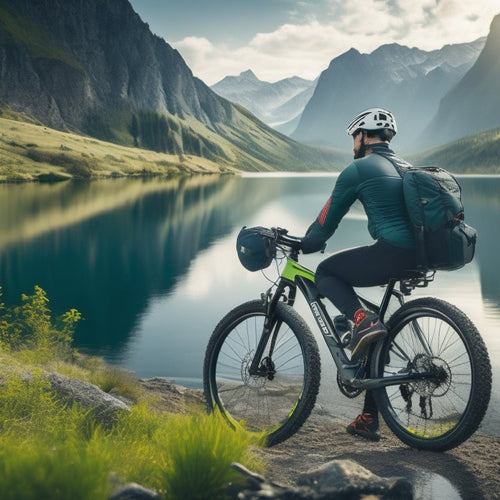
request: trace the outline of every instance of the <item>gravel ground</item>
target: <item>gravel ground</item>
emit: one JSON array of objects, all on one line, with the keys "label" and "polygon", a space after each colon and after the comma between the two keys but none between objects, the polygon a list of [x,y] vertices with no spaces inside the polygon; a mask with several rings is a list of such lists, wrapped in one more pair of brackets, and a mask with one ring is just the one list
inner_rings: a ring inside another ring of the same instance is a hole
[{"label": "gravel ground", "polygon": [[[457,448],[443,453],[420,451],[410,448],[397,439],[385,425],[381,426],[382,439],[378,442],[371,442],[359,437],[347,435],[345,425],[340,423],[320,407],[314,411],[304,426],[288,440],[273,447],[257,451],[268,464],[265,475],[267,479],[282,485],[293,485],[300,474],[332,460],[347,459],[353,460],[377,475],[385,477],[406,477],[414,484],[415,500],[427,500],[431,499],[448,500],[462,499],[487,500],[500,499],[500,437],[484,435],[479,431]],[[157,396],[159,406],[170,411],[184,411],[190,407],[203,405],[203,392],[172,384],[162,379],[142,380],[143,386]]]}]

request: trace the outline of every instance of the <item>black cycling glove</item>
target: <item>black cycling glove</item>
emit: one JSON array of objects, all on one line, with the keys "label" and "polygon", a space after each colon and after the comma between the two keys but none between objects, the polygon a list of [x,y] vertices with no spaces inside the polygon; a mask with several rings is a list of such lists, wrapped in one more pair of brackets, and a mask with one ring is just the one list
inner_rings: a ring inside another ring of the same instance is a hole
[{"label": "black cycling glove", "polygon": [[302,238],[301,247],[302,253],[307,254],[316,252],[324,250],[326,246],[326,242],[322,239],[316,238],[312,238],[306,235],[306,236]]}]

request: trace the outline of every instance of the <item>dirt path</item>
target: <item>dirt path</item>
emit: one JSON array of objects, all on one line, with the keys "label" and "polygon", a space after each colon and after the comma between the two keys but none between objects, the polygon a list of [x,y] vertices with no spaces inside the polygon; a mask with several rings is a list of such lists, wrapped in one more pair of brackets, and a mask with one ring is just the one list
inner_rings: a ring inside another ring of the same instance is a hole
[{"label": "dirt path", "polygon": [[500,438],[493,438],[477,434],[459,447],[446,453],[438,453],[414,450],[403,444],[383,424],[381,429],[382,437],[378,444],[361,438],[348,435],[343,425],[313,418],[294,436],[285,442],[260,452],[269,462],[266,478],[281,484],[293,484],[298,475],[309,469],[337,459],[351,459],[378,475],[386,477],[398,476],[405,477],[411,481],[415,488],[416,497],[424,499],[436,498],[488,500],[500,499]]},{"label": "dirt path", "polygon": [[[257,452],[269,463],[265,475],[267,479],[282,485],[293,485],[301,473],[332,460],[345,459],[353,460],[377,475],[388,477],[398,476],[407,478],[414,484],[416,499],[460,499],[489,500],[500,499],[500,437],[492,437],[477,433],[459,447],[444,453],[438,453],[414,450],[400,442],[383,423],[381,429],[382,439],[376,443],[348,435],[345,431],[345,426],[323,412],[314,412],[299,432],[283,443]],[[184,411],[186,406],[203,405],[202,392],[173,385],[161,379],[143,380],[144,387],[159,397],[159,406],[170,411]]]}]

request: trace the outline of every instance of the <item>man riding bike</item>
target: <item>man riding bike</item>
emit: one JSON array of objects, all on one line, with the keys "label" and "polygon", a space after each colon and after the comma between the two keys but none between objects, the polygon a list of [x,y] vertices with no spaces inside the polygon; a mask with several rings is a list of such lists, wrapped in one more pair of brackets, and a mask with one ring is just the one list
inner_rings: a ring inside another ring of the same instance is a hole
[{"label": "man riding bike", "polygon": [[[349,347],[352,361],[358,361],[366,355],[371,344],[387,334],[387,330],[376,314],[363,308],[352,287],[369,287],[387,284],[391,278],[403,276],[408,269],[414,268],[416,263],[415,240],[405,206],[401,177],[390,160],[381,155],[395,155],[388,145],[397,132],[396,122],[391,112],[381,108],[370,108],[358,114],[348,126],[347,132],[354,140],[354,161],[341,172],[336,182],[332,193],[318,216],[308,229],[302,241],[302,252],[309,253],[321,250],[337,228],[341,220],[355,201],[360,199],[368,219],[368,231],[376,243],[337,252],[321,262],[317,268],[315,281],[319,291],[333,303],[341,313],[354,323],[352,338]],[[367,391],[362,413],[346,429],[351,434],[357,434],[372,440],[380,439],[377,408],[371,391]]]}]

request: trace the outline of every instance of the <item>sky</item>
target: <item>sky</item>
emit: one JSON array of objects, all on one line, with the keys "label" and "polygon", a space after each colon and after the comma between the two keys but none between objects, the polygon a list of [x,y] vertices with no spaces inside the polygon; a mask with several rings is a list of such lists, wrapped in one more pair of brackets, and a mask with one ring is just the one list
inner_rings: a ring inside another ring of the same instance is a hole
[{"label": "sky", "polygon": [[396,43],[425,50],[438,49],[447,44],[470,42],[488,34],[492,18],[500,12],[499,0],[285,0],[130,0],[131,5],[144,22],[148,23],[152,32],[163,38],[174,48],[178,50],[195,75],[210,86],[229,75],[235,76],[250,68],[260,80],[271,82],[294,76],[312,80],[328,67],[331,60],[353,47],[363,53],[369,53],[385,43]]}]

